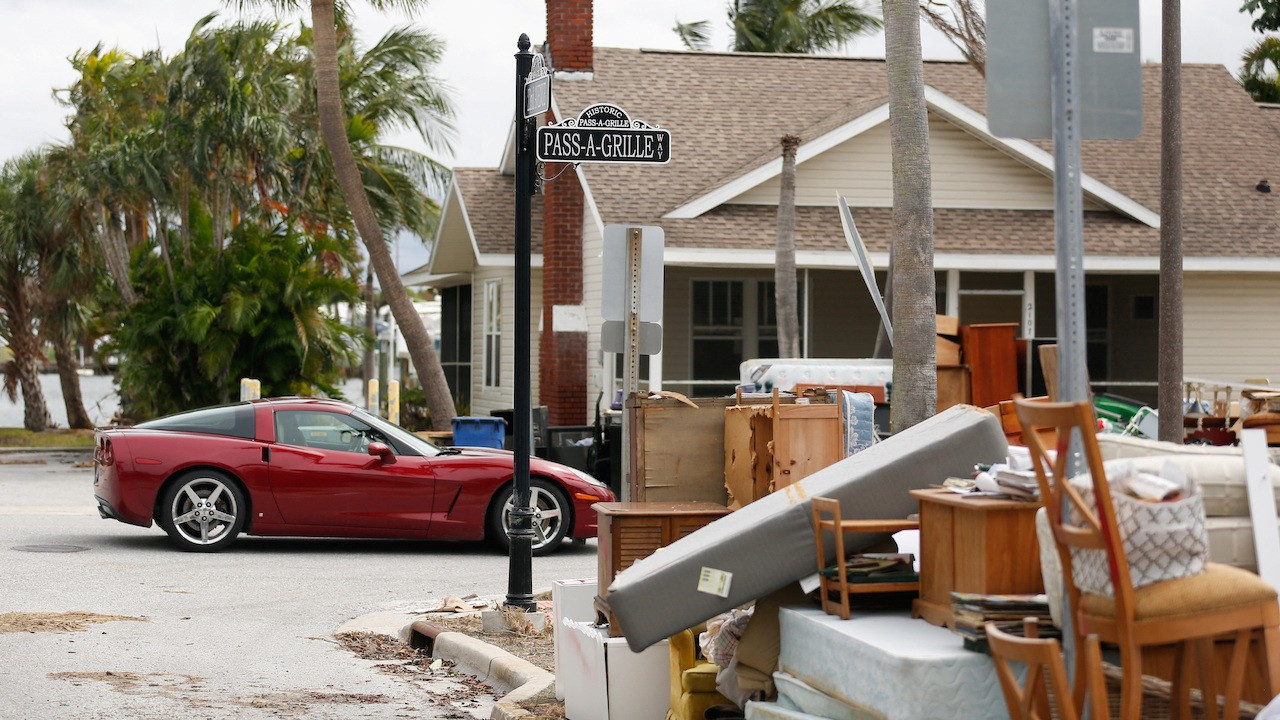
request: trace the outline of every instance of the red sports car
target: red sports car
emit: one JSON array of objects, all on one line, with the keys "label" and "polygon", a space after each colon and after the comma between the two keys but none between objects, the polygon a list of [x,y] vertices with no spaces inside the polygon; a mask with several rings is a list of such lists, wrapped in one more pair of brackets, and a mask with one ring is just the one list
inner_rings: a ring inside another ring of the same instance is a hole
[{"label": "red sports car", "polygon": [[[491,540],[507,548],[513,496],[513,456],[509,451],[481,448],[440,448],[397,426],[342,401],[301,398],[276,398],[201,409],[145,422],[131,428],[100,429],[96,433],[94,490],[101,516],[145,527],[157,522],[183,551],[218,551],[230,545],[241,532],[258,535],[412,538],[439,540]],[[535,511],[533,553],[540,555],[555,551],[566,537],[587,538],[598,534],[593,503],[615,499],[608,487],[586,473],[553,462],[530,458],[531,505]]]}]

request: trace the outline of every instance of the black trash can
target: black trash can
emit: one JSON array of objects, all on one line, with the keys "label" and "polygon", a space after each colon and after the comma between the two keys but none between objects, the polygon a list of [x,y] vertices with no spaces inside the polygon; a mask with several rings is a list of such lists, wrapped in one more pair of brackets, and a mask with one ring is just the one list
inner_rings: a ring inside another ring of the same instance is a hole
[{"label": "black trash can", "polygon": [[549,428],[548,436],[549,440],[547,459],[595,475],[592,460],[594,445],[593,426],[562,426]]},{"label": "black trash can", "polygon": [[[546,459],[548,455],[548,440],[549,412],[546,406],[531,407],[532,432],[533,436],[532,443],[534,455]],[[513,408],[491,411],[491,416],[503,418],[506,422],[506,433],[504,437],[504,449],[514,450],[514,420],[515,412]]]}]

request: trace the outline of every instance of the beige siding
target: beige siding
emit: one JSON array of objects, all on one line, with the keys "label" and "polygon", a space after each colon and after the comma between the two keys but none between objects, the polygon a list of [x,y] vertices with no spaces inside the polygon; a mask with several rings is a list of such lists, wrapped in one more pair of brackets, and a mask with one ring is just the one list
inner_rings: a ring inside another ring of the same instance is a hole
[{"label": "beige siding", "polygon": [[1186,273],[1184,281],[1184,371],[1187,376],[1236,382],[1257,378],[1269,378],[1273,383],[1280,382],[1280,334],[1276,334],[1276,308],[1280,300],[1280,276],[1264,274],[1226,273]]},{"label": "beige siding", "polygon": [[470,272],[475,265],[475,253],[456,189],[449,196],[441,229],[438,238],[438,242],[432,262],[432,272],[436,274]]},{"label": "beige siding", "polygon": [[[513,327],[515,311],[514,269],[509,267],[479,267],[472,277],[472,396],[470,414],[476,416],[487,416],[494,410],[511,408],[514,403],[514,356],[513,333],[508,330]],[[496,387],[484,387],[484,288],[487,281],[496,279],[502,282],[502,317],[503,341],[501,349],[500,385]],[[531,314],[531,397],[533,406],[538,404],[538,345],[539,313],[535,312]],[[541,270],[535,267],[532,272],[531,308],[541,308]]]},{"label": "beige siding", "polygon": [[[929,124],[932,171],[933,205],[942,208],[1053,209],[1052,181],[1049,177],[1010,157],[952,124],[930,113]],[[889,125],[884,123],[798,165],[797,170],[796,204],[803,206],[835,206],[835,192],[843,193],[853,207],[890,207],[892,203],[891,163]],[[732,199],[729,203],[777,205],[781,181],[776,177]],[[1097,209],[1098,205],[1086,201],[1086,209]]]},{"label": "beige siding", "polygon": [[583,302],[588,327],[586,364],[588,369],[586,394],[587,420],[595,418],[597,398],[607,378],[607,374],[600,351],[600,338],[602,290],[602,264],[603,240],[593,215],[588,207],[584,207],[583,228]]}]

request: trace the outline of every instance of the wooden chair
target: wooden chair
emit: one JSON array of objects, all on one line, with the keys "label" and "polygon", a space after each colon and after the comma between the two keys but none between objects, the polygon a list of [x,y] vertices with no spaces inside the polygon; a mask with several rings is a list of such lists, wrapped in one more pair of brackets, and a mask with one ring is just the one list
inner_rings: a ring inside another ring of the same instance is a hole
[{"label": "wooden chair", "polygon": [[[822,608],[826,613],[840,616],[844,621],[850,618],[849,594],[861,593],[919,591],[919,581],[881,582],[849,582],[844,561],[847,556],[845,549],[844,537],[845,533],[891,533],[909,529],[919,529],[919,521],[910,519],[892,520],[843,520],[839,501],[831,498],[813,497],[812,504],[817,561],[819,571]],[[824,531],[834,533],[834,539],[837,574],[837,579],[830,579],[820,571],[827,567],[824,540]],[[838,591],[841,599],[837,602],[830,599],[832,589]]]},{"label": "wooden chair", "polygon": [[[1175,709],[1189,713],[1190,655],[1198,655],[1207,717],[1214,718],[1217,713],[1213,641],[1219,635],[1235,639],[1226,677],[1225,717],[1237,718],[1247,652],[1255,629],[1261,632],[1260,655],[1271,697],[1280,692],[1280,610],[1275,589],[1249,571],[1209,562],[1203,574],[1160,582],[1136,589],[1132,585],[1127,557],[1118,530],[1110,492],[1095,435],[1096,421],[1091,403],[1034,403],[1018,398],[1015,407],[1024,429],[1052,428],[1057,431],[1057,457],[1052,466],[1052,479],[1046,475],[1046,450],[1038,432],[1024,432],[1062,564],[1077,647],[1089,633],[1119,646],[1124,671],[1120,707],[1122,720],[1137,720],[1142,704],[1142,648],[1169,644],[1179,646],[1173,686]],[[1084,594],[1076,587],[1071,570],[1071,547],[1106,551],[1115,597]],[[1068,443],[1073,431],[1078,435],[1092,481],[1097,507],[1090,507],[1065,479]],[[1084,518],[1082,525],[1069,524],[1063,514],[1064,499]]]},{"label": "wooden chair", "polygon": [[[985,631],[1011,720],[1078,720],[1084,712],[1071,698],[1087,693],[1091,720],[1105,720],[1109,718],[1105,681],[1102,670],[1100,645],[1096,635],[1088,636],[1082,649],[1081,665],[1086,671],[1076,677],[1076,687],[1081,689],[1080,693],[1074,692],[1068,682],[1060,645],[1056,639],[1037,638],[1037,622],[1034,617],[1024,620],[1025,638],[999,631],[992,622],[986,624]],[[1020,684],[1009,662],[1025,663],[1024,683]]]}]

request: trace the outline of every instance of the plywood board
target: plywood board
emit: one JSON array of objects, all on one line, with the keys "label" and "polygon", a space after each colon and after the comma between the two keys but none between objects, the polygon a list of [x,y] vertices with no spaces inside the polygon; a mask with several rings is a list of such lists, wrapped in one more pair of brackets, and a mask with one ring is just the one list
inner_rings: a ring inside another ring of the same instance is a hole
[{"label": "plywood board", "polygon": [[772,471],[772,455],[770,449],[773,438],[773,414],[771,405],[744,405],[725,408],[724,455],[725,486],[729,497],[729,508],[737,509],[767,494]]}]

